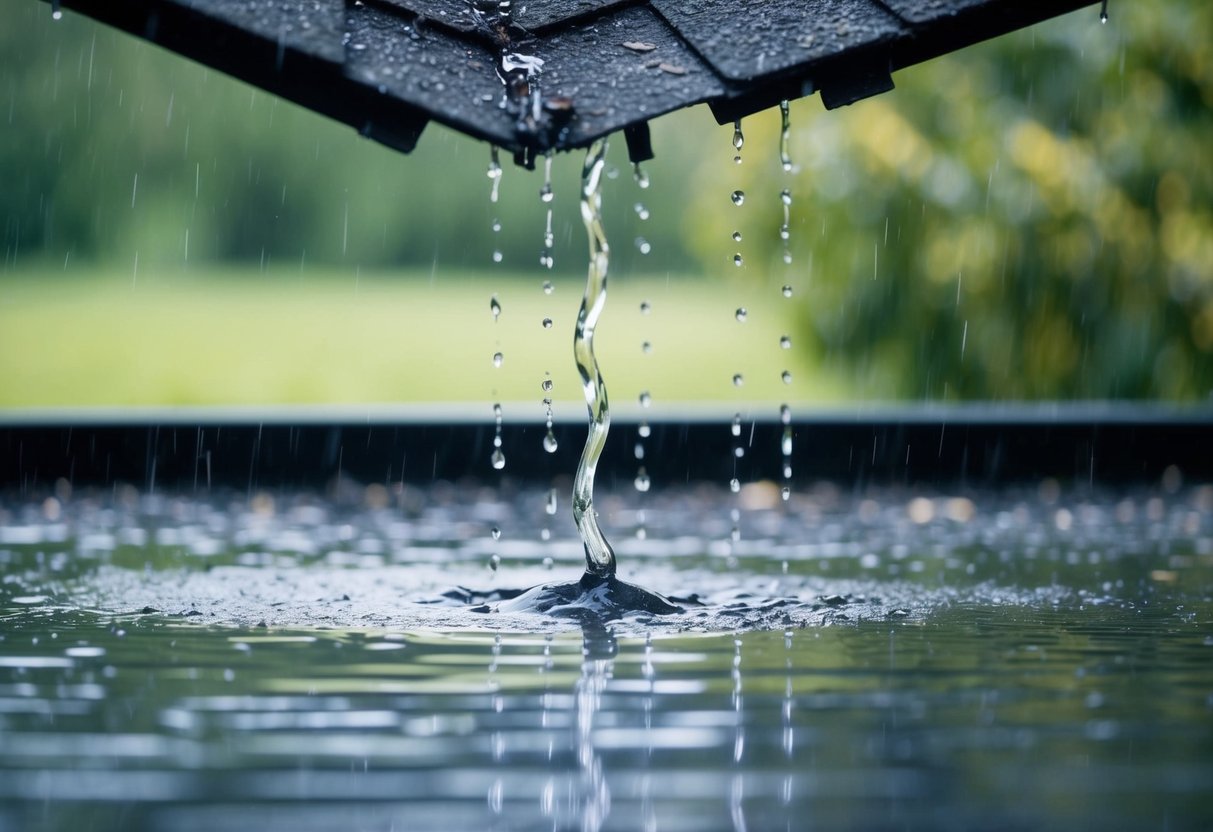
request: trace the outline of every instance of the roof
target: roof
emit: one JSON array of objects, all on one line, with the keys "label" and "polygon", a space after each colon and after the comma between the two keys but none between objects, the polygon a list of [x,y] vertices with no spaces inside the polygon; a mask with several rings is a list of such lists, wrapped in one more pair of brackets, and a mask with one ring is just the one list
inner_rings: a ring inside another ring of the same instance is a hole
[{"label": "roof", "polygon": [[706,102],[721,124],[817,91],[828,109],[892,89],[893,71],[1090,4],[1091,0],[293,0],[51,0],[218,69],[358,129],[366,136],[408,153],[430,119],[513,152],[517,161],[531,167],[537,154],[582,147],[609,133],[624,130],[635,162],[651,157],[646,122],[667,112]]}]

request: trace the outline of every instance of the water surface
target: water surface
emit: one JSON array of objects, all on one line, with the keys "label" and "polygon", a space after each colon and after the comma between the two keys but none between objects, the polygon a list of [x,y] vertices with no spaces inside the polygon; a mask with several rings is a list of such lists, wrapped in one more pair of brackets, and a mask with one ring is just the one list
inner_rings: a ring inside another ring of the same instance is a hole
[{"label": "water surface", "polygon": [[683,600],[686,613],[598,622],[506,613],[497,598],[536,583],[576,577],[585,563],[573,523],[544,513],[544,489],[503,495],[439,485],[425,489],[346,486],[330,494],[148,495],[124,488],[0,503],[0,829],[673,829],[1208,828],[1213,816],[1213,489],[1065,494],[1048,482],[1041,489],[960,495],[881,490],[852,495],[826,485],[781,499],[774,483],[649,492],[643,519],[620,497],[600,496],[602,519],[617,541],[621,576]]}]

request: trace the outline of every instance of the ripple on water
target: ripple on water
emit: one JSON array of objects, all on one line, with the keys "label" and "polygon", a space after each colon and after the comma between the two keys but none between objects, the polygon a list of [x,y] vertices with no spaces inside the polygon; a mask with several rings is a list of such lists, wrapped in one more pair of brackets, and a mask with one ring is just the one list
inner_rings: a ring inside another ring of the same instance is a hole
[{"label": "ripple on water", "polygon": [[[119,496],[69,500],[49,528],[71,527],[57,545],[35,523],[25,523],[19,540],[0,549],[7,576],[0,588],[0,616],[70,607],[230,625],[493,627],[526,631],[576,626],[551,612],[594,609],[624,625],[661,631],[772,628],[895,618],[924,619],[947,607],[1181,604],[1207,582],[1213,558],[1213,512],[1203,488],[1164,497],[1151,493],[1065,499],[1052,488],[960,496],[877,489],[854,497],[826,485],[802,489],[784,503],[775,483],[748,483],[735,495],[720,487],[648,492],[643,515],[621,496],[606,495],[598,501],[604,524],[624,530],[645,525],[644,538],[618,533],[623,580],[661,593],[645,603],[610,604],[611,592],[570,594],[585,561],[572,522],[546,513],[550,489],[524,490],[513,496],[479,490],[470,504],[443,485],[426,490],[369,488],[352,502],[328,503],[307,494],[200,499]],[[112,538],[112,547],[89,547],[85,557],[80,542]],[[666,599],[681,610],[664,610]]]}]

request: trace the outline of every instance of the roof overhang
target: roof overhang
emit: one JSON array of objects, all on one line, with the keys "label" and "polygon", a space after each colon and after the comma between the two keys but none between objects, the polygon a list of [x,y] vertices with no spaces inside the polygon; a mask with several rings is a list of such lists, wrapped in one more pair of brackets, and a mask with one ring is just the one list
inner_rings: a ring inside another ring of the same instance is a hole
[{"label": "roof overhang", "polygon": [[366,136],[409,153],[430,119],[511,151],[518,162],[531,167],[537,154],[587,146],[598,138],[623,129],[634,161],[651,157],[646,123],[657,115],[705,102],[721,124],[818,91],[829,109],[892,89],[892,72],[1090,4],[1092,0],[569,0],[203,0],[50,0],[148,40],[354,127]]}]

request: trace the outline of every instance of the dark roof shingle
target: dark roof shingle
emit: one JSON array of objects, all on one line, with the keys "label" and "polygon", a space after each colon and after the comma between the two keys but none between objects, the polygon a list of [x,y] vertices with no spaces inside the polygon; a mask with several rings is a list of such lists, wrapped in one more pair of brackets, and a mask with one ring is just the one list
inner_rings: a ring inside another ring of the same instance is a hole
[{"label": "dark roof shingle", "polygon": [[603,135],[627,128],[633,154],[645,154],[647,120],[676,109],[707,101],[721,122],[818,91],[827,107],[839,106],[892,88],[892,71],[1089,4],[1094,0],[763,0],[406,0],[62,0],[61,5],[124,29],[355,127],[366,135],[408,152],[429,119],[513,151],[517,160],[530,166],[536,154],[585,146]]}]

